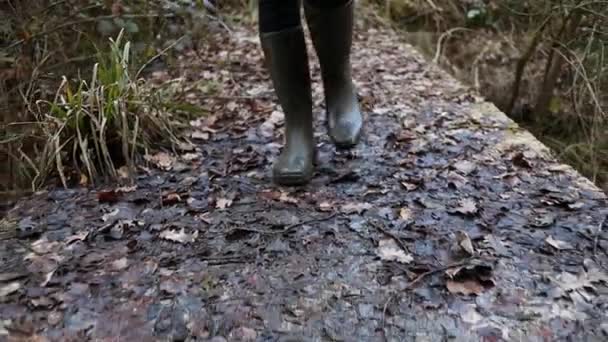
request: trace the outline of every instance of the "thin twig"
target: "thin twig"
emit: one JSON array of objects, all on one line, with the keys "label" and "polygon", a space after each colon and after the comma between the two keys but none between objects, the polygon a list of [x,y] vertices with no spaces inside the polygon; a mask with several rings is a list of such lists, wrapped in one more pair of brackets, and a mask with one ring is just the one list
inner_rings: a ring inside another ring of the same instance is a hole
[{"label": "thin twig", "polygon": [[409,253],[409,252],[406,246],[401,240],[398,236],[382,227],[378,224],[374,222],[370,221],[367,221],[368,223],[369,224],[387,236],[393,239],[400,247],[405,253]]},{"label": "thin twig", "polygon": [[323,218],[313,219],[302,221],[298,223],[294,224],[291,225],[280,231],[272,232],[272,234],[284,234],[289,232],[294,229],[307,224],[324,222],[332,219],[338,215],[335,212]]},{"label": "thin twig", "polygon": [[176,40],[164,49],[162,50],[157,54],[151,58],[145,63],[141,66],[137,73],[136,72],[135,79],[137,80],[146,67],[147,67],[158,58],[165,54],[168,51],[174,47],[182,41],[186,36],[187,35],[182,35],[181,37]]},{"label": "thin twig", "polygon": [[427,277],[435,274],[452,268],[464,266],[470,264],[473,258],[470,258],[464,261],[453,263],[430,270],[420,274],[410,282],[409,282],[405,288],[391,295],[384,305],[383,310],[382,326],[384,327],[386,322],[386,313],[388,306],[392,301],[398,294],[411,289],[417,284]]}]

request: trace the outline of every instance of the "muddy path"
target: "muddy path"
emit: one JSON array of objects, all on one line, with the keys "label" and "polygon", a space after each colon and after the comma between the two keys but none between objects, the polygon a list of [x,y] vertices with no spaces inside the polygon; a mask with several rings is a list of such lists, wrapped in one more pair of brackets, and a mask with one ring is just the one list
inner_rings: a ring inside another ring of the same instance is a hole
[{"label": "muddy path", "polygon": [[[602,341],[608,338],[608,232],[606,196],[570,168],[560,164],[534,139],[490,105],[438,69],[429,65],[391,30],[359,29],[353,58],[357,84],[367,121],[364,139],[354,151],[337,153],[326,137],[322,114],[317,119],[319,166],[312,184],[301,188],[279,188],[270,182],[270,164],[280,149],[282,119],[262,63],[255,30],[238,26],[232,35],[218,32],[208,53],[184,55],[179,75],[194,82],[207,79],[223,85],[220,95],[198,100],[213,115],[192,123],[194,146],[182,146],[180,153],[152,155],[148,166],[142,166],[134,187],[57,190],[40,193],[19,202],[6,217],[16,228],[4,227],[0,247],[0,340],[19,341],[226,341]],[[322,112],[318,70],[314,67],[316,110]]]}]

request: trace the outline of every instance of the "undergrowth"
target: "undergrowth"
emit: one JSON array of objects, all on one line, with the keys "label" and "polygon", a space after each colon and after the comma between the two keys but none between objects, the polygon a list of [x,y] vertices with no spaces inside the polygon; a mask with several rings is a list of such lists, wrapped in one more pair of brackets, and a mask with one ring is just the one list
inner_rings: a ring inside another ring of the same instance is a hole
[{"label": "undergrowth", "polygon": [[[160,90],[140,82],[137,74],[133,75],[134,68],[131,63],[131,43],[126,40],[122,31],[116,39],[110,39],[110,50],[105,53],[99,53],[98,60],[93,66],[90,80],[79,79],[71,80],[64,76],[53,100],[38,100],[32,108],[34,121],[29,136],[36,135],[38,142],[31,141],[26,152],[22,147],[14,148],[11,156],[22,178],[29,180],[32,190],[39,188],[52,176],[57,176],[64,187],[75,181],[86,184],[126,177],[132,177],[136,158],[150,147],[171,147],[181,142],[176,133],[191,117],[189,113],[169,111],[173,97],[168,95],[165,88],[162,96],[156,96]],[[27,136],[20,136],[23,142]]]},{"label": "undergrowth", "polygon": [[[0,135],[0,194],[15,194],[25,190],[36,191],[52,180],[66,187],[74,183],[94,184],[131,175],[140,155],[151,149],[172,148],[178,140],[178,132],[190,119],[203,113],[185,100],[183,80],[171,79],[169,66],[174,55],[166,52],[197,48],[205,42],[206,25],[214,18],[208,11],[209,1],[185,0],[119,1],[76,0],[62,1],[47,0],[37,1],[12,0],[0,3]],[[166,74],[160,83],[144,82],[145,78],[160,70]]]},{"label": "undergrowth", "polygon": [[604,189],[608,191],[608,92],[608,60],[605,55],[608,44],[608,8],[605,1],[581,0],[542,1],[538,0],[368,0],[382,15],[404,31],[409,40],[431,60],[442,66],[457,78],[473,87],[554,150],[563,161],[572,165]]}]

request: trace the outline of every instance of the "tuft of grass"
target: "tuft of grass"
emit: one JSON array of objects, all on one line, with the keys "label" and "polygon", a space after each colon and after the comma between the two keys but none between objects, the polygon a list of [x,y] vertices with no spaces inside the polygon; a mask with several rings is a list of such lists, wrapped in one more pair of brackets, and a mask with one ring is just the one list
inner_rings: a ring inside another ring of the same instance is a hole
[{"label": "tuft of grass", "polygon": [[[32,190],[38,189],[55,175],[64,187],[74,183],[96,183],[119,179],[122,173],[118,169],[126,170],[129,178],[133,177],[135,165],[142,153],[151,148],[171,148],[181,142],[176,132],[192,117],[190,112],[174,109],[180,107],[174,100],[176,87],[153,87],[137,79],[131,60],[131,43],[125,39],[124,30],[114,39],[110,39],[109,51],[98,53],[97,62],[93,65],[90,80],[79,79],[71,80],[64,76],[53,99],[37,101],[33,109],[38,143],[32,145],[34,150],[26,152],[19,146],[13,149],[12,158],[25,179],[29,179]],[[13,142],[26,137],[13,134],[2,139]]]}]

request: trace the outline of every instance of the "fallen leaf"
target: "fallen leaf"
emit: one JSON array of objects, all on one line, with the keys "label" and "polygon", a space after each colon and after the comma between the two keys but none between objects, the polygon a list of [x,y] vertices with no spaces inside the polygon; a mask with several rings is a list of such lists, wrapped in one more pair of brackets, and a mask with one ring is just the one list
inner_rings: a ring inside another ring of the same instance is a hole
[{"label": "fallen leaf", "polygon": [[298,204],[299,202],[297,198],[289,196],[289,194],[285,192],[281,192],[279,199],[280,202],[294,204]]},{"label": "fallen leaf", "polygon": [[187,234],[183,227],[180,231],[174,230],[166,230],[160,233],[160,237],[164,239],[176,242],[182,243],[182,244],[195,242],[198,236],[198,231],[196,231],[192,234]]},{"label": "fallen leaf", "polygon": [[411,191],[415,190],[420,186],[417,184],[411,183],[403,181],[401,184],[407,191]]},{"label": "fallen leaf", "polygon": [[472,216],[476,214],[477,214],[478,210],[477,203],[472,199],[468,198],[460,201],[458,207],[454,208],[453,212],[461,214],[467,216]]},{"label": "fallen leaf", "polygon": [[456,234],[457,241],[460,248],[471,256],[475,254],[475,251],[471,240],[467,233],[463,231],[457,231]]},{"label": "fallen leaf", "polygon": [[410,220],[412,217],[412,212],[409,208],[405,208],[405,207],[400,209],[399,214],[400,219],[406,221]]},{"label": "fallen leaf", "polygon": [[526,151],[527,152],[521,152],[517,153],[512,157],[512,161],[514,165],[519,167],[526,168],[532,168],[533,164],[530,159],[533,157],[532,154]]},{"label": "fallen leaf", "polygon": [[239,328],[234,329],[229,333],[228,337],[230,340],[237,341],[241,341],[245,342],[254,341],[257,339],[257,332],[253,329],[246,327],[241,327]]},{"label": "fallen leaf", "polygon": [[120,179],[127,179],[130,177],[129,168],[128,166],[124,165],[117,169],[117,172]]},{"label": "fallen leaf", "polygon": [[187,142],[179,142],[177,145],[178,149],[185,152],[189,152],[194,151],[196,147],[194,144]]},{"label": "fallen leaf", "polygon": [[0,287],[0,298],[3,298],[15,292],[21,288],[21,283],[17,282],[12,282],[2,287]]},{"label": "fallen leaf", "polygon": [[154,164],[159,169],[167,171],[172,169],[173,165],[175,162],[175,158],[169,154],[165,152],[160,152],[156,154],[151,156],[149,155],[145,155],[144,159]]},{"label": "fallen leaf", "polygon": [[450,293],[455,294],[472,295],[472,294],[476,295],[480,295],[484,291],[484,287],[475,280],[466,280],[462,282],[451,280],[447,280],[446,285],[447,288]]},{"label": "fallen leaf", "polygon": [[464,175],[468,175],[473,172],[476,168],[478,166],[472,162],[465,160],[461,160],[463,161],[459,161],[452,165],[453,168],[458,171]]},{"label": "fallen leaf", "polygon": [[577,275],[567,272],[563,272],[559,275],[555,281],[564,291],[569,291],[587,288],[588,289],[595,290],[595,284],[600,283],[608,283],[608,275],[603,271],[598,269],[591,272],[587,272],[583,271]]},{"label": "fallen leaf", "polygon": [[182,155],[181,154],[181,159],[185,161],[194,161],[200,159],[201,155],[198,153],[186,153]]},{"label": "fallen leaf", "polygon": [[471,304],[467,305],[467,311],[463,312],[461,316],[463,321],[469,324],[474,325],[483,320],[484,318],[485,317],[478,313],[474,304]]},{"label": "fallen leaf", "polygon": [[191,134],[191,138],[199,140],[208,140],[210,136],[209,132],[195,131]]},{"label": "fallen leaf", "polygon": [[578,201],[580,202],[570,203],[572,204],[567,204],[568,209],[573,210],[578,210],[584,207],[586,203]]},{"label": "fallen leaf", "polygon": [[549,245],[558,250],[563,250],[574,249],[574,247],[569,243],[565,241],[558,240],[554,239],[551,235],[545,239],[545,242]]},{"label": "fallen leaf", "polygon": [[393,239],[384,239],[379,241],[379,245],[377,250],[377,254],[382,260],[389,261],[394,261],[399,262],[404,264],[408,264],[412,262],[413,258],[410,254],[406,254],[400,247]]},{"label": "fallen leaf", "polygon": [[219,209],[225,209],[231,206],[233,201],[230,199],[225,198],[221,198],[216,201],[216,208]]},{"label": "fallen leaf", "polygon": [[446,286],[451,293],[458,293],[468,295],[473,294],[477,295],[484,291],[484,290],[495,286],[494,280],[492,278],[492,267],[484,264],[471,264],[473,265],[460,266],[446,270],[445,273],[448,277],[446,282]]},{"label": "fallen leaf", "polygon": [[322,211],[327,212],[332,211],[333,207],[333,205],[329,202],[321,202],[319,205],[319,210]]},{"label": "fallen leaf", "polygon": [[182,200],[181,196],[177,193],[173,192],[171,193],[165,194],[162,198],[162,204],[165,205],[172,205],[183,201]]},{"label": "fallen leaf", "polygon": [[532,221],[531,226],[537,228],[547,228],[556,222],[556,215],[551,213],[539,213],[540,216],[534,217],[533,222]]},{"label": "fallen leaf", "polygon": [[355,213],[360,214],[366,210],[372,208],[371,204],[367,203],[363,202],[365,203],[348,203],[341,206],[341,211],[346,214],[351,214]]},{"label": "fallen leaf", "polygon": [[128,262],[126,257],[124,257],[113,261],[111,264],[112,269],[119,271],[124,269],[128,266]]},{"label": "fallen leaf", "polygon": [[76,241],[83,241],[88,237],[89,233],[90,232],[84,231],[81,232],[76,234],[75,234],[66,238],[66,243],[67,245],[71,244]]},{"label": "fallen leaf", "polygon": [[49,283],[53,276],[56,270],[56,268],[46,274],[43,281],[42,282],[40,286],[43,287],[47,287],[45,286]]},{"label": "fallen leaf", "polygon": [[115,190],[120,193],[128,193],[133,192],[137,190],[137,185],[133,185],[131,186],[125,186],[116,188]]},{"label": "fallen leaf", "polygon": [[119,202],[122,197],[122,193],[114,190],[106,190],[104,191],[99,191],[97,194],[97,198],[99,203],[110,203],[110,204]]},{"label": "fallen leaf", "polygon": [[572,169],[572,167],[568,165],[564,164],[556,164],[548,167],[547,170],[553,172],[564,172]]}]

